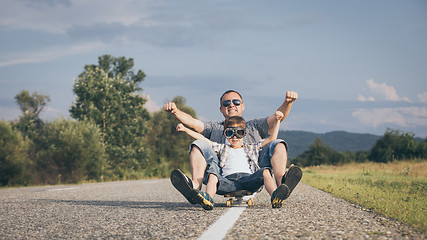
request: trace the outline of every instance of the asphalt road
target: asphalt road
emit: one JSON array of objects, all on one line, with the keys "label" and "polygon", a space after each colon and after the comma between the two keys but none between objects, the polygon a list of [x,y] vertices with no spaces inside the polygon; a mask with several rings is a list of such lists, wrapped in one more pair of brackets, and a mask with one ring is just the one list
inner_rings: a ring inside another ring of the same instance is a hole
[{"label": "asphalt road", "polygon": [[[0,189],[0,239],[197,239],[213,224],[230,209],[225,206],[226,199],[221,196],[215,196],[215,208],[211,211],[205,211],[199,206],[190,204],[173,188],[168,179],[129,181],[73,185],[4,189]],[[256,195],[254,207],[245,209],[233,227],[226,235],[226,239],[365,239],[426,239],[426,235],[419,233],[404,225],[345,201],[332,197],[328,194],[300,183],[282,209],[271,209],[268,194],[264,191]]]}]

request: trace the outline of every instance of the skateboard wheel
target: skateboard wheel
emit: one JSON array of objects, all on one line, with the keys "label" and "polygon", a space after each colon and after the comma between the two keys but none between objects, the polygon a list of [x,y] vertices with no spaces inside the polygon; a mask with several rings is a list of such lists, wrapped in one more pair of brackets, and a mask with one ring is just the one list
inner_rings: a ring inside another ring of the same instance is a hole
[{"label": "skateboard wheel", "polygon": [[227,207],[231,207],[233,202],[232,198],[231,200],[230,198],[228,201],[227,199],[226,205]]},{"label": "skateboard wheel", "polygon": [[248,203],[248,206],[251,207],[254,205],[254,201],[253,198],[250,198],[247,203]]}]

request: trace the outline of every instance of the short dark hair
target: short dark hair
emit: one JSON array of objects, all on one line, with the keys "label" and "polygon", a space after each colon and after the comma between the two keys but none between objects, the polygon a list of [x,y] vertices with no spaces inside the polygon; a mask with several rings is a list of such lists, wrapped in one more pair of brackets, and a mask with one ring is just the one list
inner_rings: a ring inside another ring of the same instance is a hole
[{"label": "short dark hair", "polygon": [[245,122],[244,118],[243,118],[239,116],[234,116],[227,118],[224,122],[224,129],[225,129],[232,126],[233,125],[237,125],[243,127],[245,130],[246,128]]},{"label": "short dark hair", "polygon": [[240,93],[234,90],[229,90],[227,91],[221,95],[220,100],[220,105],[222,105],[222,99],[224,96],[225,95],[229,93],[233,92],[237,94],[238,94],[242,101],[243,101],[243,99]]}]

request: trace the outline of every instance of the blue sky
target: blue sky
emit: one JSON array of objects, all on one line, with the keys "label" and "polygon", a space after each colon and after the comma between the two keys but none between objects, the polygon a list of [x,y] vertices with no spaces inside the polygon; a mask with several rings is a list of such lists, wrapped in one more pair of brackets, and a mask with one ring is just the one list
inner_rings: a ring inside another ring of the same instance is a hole
[{"label": "blue sky", "polygon": [[147,76],[141,87],[150,100],[146,107],[153,111],[177,95],[185,96],[189,106],[195,109],[201,120],[221,120],[222,116],[219,112],[219,96],[228,89],[238,90],[243,95],[246,106],[244,117],[248,119],[270,115],[282,103],[287,89],[299,92],[300,99],[296,102],[286,122],[281,126],[281,130],[302,130],[320,133],[337,130],[383,135],[387,127],[413,132],[420,137],[427,137],[427,2],[422,0],[352,1],[191,1],[29,0],[2,0],[0,15],[0,119],[9,120],[18,119],[20,112],[14,101],[14,96],[24,89],[50,95],[51,101],[42,116],[49,120],[69,116],[68,110],[75,98],[72,91],[73,81],[83,70],[84,64],[97,64],[97,57],[105,54],[134,58],[135,70],[142,69]]}]

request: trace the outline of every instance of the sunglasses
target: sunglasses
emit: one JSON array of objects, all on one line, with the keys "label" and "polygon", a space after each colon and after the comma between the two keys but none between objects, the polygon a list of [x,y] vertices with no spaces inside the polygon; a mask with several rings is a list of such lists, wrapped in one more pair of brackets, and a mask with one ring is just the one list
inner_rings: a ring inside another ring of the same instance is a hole
[{"label": "sunglasses", "polygon": [[225,107],[227,107],[231,105],[232,102],[235,106],[237,106],[241,105],[241,100],[237,99],[232,99],[234,100],[226,100],[222,102],[222,106]]},{"label": "sunglasses", "polygon": [[246,133],[244,128],[242,127],[229,127],[224,130],[224,134],[226,138],[233,138],[235,136],[239,139],[243,138],[244,137]]}]

